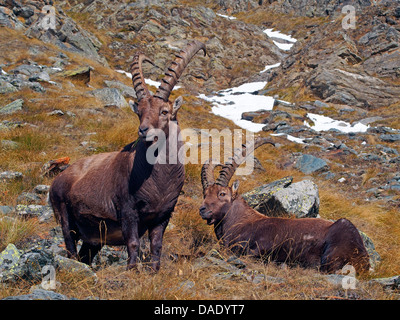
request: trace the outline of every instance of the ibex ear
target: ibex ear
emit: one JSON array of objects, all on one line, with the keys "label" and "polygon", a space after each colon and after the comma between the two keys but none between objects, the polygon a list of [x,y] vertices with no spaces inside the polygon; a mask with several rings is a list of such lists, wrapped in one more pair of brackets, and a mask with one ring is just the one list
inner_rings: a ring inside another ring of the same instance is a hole
[{"label": "ibex ear", "polygon": [[129,100],[129,105],[133,111],[137,114],[138,114],[138,104],[135,102],[131,100]]},{"label": "ibex ear", "polygon": [[183,98],[180,96],[174,100],[172,108],[172,118],[175,119],[178,111],[182,105],[183,101]]},{"label": "ibex ear", "polygon": [[236,198],[238,194],[239,185],[239,181],[237,179],[233,184],[231,190],[232,188],[232,200],[236,199]]}]

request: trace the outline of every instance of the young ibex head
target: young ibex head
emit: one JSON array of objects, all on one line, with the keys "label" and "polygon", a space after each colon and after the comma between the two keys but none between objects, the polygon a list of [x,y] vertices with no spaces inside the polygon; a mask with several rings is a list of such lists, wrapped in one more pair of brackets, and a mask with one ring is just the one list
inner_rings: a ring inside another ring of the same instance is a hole
[{"label": "young ibex head", "polygon": [[182,97],[178,97],[172,104],[168,99],[174,87],[178,81],[184,70],[192,58],[198,51],[202,50],[206,56],[206,49],[204,44],[196,40],[194,40],[184,49],[177,54],[175,59],[167,70],[161,84],[153,96],[148,89],[145,83],[142,71],[142,62],[148,62],[154,65],[154,63],[142,53],[135,55],[131,69],[133,85],[137,98],[137,102],[130,101],[130,105],[133,111],[139,116],[140,122],[138,133],[141,138],[152,141],[155,137],[154,133],[155,129],[162,130],[168,137],[169,122],[175,120],[178,111],[181,106],[183,101]]},{"label": "young ibex head", "polygon": [[[230,208],[233,202],[238,195],[239,181],[235,181],[230,188],[228,185],[236,170],[255,149],[262,145],[267,143],[275,145],[272,141],[266,138],[257,138],[254,143],[248,145],[247,147],[243,145],[242,150],[232,158],[232,161],[228,162],[223,165],[219,164],[215,164],[210,160],[205,162],[202,168],[201,174],[201,178],[203,189],[204,200],[200,208],[200,216],[207,221],[208,225],[216,224],[221,221]],[[223,168],[219,171],[219,176],[215,182],[214,169],[219,166]]]}]

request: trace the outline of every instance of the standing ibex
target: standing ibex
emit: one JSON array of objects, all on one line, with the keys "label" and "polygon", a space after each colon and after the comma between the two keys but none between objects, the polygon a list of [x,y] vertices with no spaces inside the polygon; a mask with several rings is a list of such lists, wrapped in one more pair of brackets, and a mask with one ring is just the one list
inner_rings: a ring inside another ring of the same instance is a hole
[{"label": "standing ibex", "polygon": [[232,162],[223,165],[218,178],[215,183],[214,174],[215,167],[220,165],[207,161],[202,168],[201,178],[203,187],[204,200],[200,209],[200,215],[209,225],[213,225],[217,238],[226,246],[239,253],[243,253],[272,260],[277,262],[296,263],[304,267],[313,267],[329,273],[339,270],[348,263],[361,273],[369,270],[369,258],[361,237],[355,226],[348,219],[340,219],[335,222],[317,218],[305,218],[299,219],[267,217],[252,209],[238,193],[239,182],[235,181],[231,187],[227,187],[237,168],[254,149],[266,143],[274,144],[266,139],[258,138],[254,144],[250,144],[233,157]]},{"label": "standing ibex", "polygon": [[[173,211],[184,182],[184,165],[177,160],[168,163],[170,147],[178,151],[184,144],[178,137],[180,130],[176,121],[176,114],[183,101],[180,96],[172,104],[169,100],[170,93],[193,56],[201,49],[206,54],[205,45],[198,41],[191,41],[186,49],[180,51],[168,69],[156,93],[152,97],[145,83],[142,71],[142,62],[154,63],[142,54],[135,55],[131,70],[133,86],[137,96],[137,103],[132,104],[132,108],[139,117],[140,123],[138,131],[139,139],[125,146],[121,151],[94,155],[77,161],[55,178],[50,189],[50,200],[53,207],[56,219],[61,224],[66,246],[69,256],[76,257],[89,265],[93,258],[104,244],[113,245],[126,245],[128,252],[128,269],[135,267],[137,258],[140,237],[148,230],[150,241],[152,269],[156,271],[159,269],[163,234]],[[158,140],[157,129],[164,137],[167,163],[148,163],[147,150]],[[78,255],[76,243],[80,239],[84,240]]]}]

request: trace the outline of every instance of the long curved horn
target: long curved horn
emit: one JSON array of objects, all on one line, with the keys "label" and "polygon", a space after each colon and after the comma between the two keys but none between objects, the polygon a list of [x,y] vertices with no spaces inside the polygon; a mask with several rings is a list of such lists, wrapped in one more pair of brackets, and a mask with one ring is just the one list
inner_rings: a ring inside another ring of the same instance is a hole
[{"label": "long curved horn", "polygon": [[253,153],[255,149],[267,143],[271,144],[275,146],[274,142],[267,138],[263,138],[260,137],[255,140],[255,143],[251,143],[247,146],[242,144],[242,150],[239,150],[239,152],[235,152],[235,154],[231,162],[228,162],[223,165],[216,182],[216,184],[227,187],[229,183],[236,170],[245,160],[249,156]]},{"label": "long curved horn", "polygon": [[138,101],[140,101],[144,98],[150,96],[150,94],[145,82],[143,75],[142,68],[142,64],[143,62],[147,62],[153,65],[155,64],[147,57],[142,53],[137,53],[134,57],[134,59],[131,68],[133,87],[135,91],[137,98]]},{"label": "long curved horn", "polygon": [[192,58],[198,51],[203,50],[205,56],[206,54],[206,49],[205,44],[196,40],[192,40],[186,48],[181,50],[179,53],[175,54],[176,58],[171,64],[167,70],[161,84],[157,90],[154,96],[159,98],[167,102],[172,91],[174,87],[178,81],[184,70]]},{"label": "long curved horn", "polygon": [[213,163],[211,158],[203,164],[201,171],[201,180],[203,188],[203,195],[205,195],[205,192],[207,188],[215,183],[214,170],[217,166],[222,166],[222,164],[218,163]]}]

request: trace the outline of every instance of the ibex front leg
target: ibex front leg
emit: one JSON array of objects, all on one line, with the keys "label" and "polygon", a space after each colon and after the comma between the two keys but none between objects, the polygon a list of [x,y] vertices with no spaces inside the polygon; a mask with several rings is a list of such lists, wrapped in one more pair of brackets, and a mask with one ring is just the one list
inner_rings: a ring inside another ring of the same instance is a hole
[{"label": "ibex front leg", "polygon": [[128,260],[127,269],[129,270],[137,267],[138,248],[140,244],[139,239],[139,228],[137,215],[135,210],[131,210],[131,212],[125,216],[122,220],[122,230],[125,241],[127,247],[128,255]]},{"label": "ibex front leg", "polygon": [[152,271],[157,272],[160,268],[160,260],[162,248],[162,243],[164,232],[168,224],[169,220],[169,217],[168,219],[150,229],[149,230],[150,245],[151,255],[151,265]]}]

